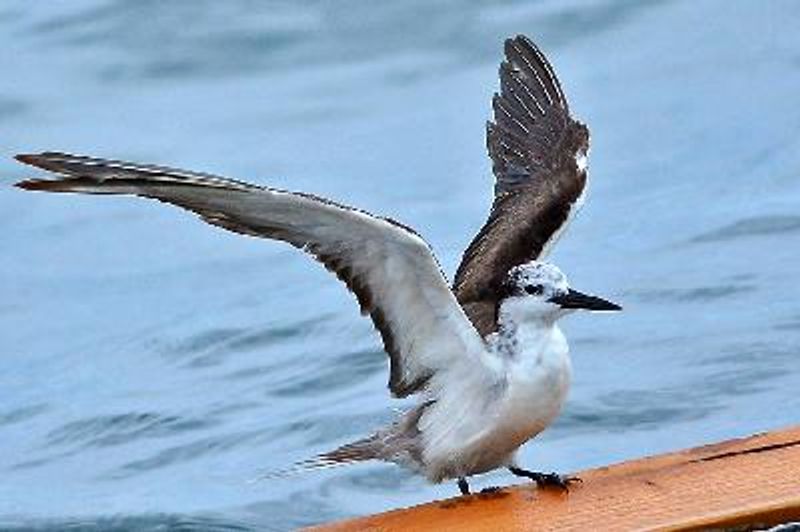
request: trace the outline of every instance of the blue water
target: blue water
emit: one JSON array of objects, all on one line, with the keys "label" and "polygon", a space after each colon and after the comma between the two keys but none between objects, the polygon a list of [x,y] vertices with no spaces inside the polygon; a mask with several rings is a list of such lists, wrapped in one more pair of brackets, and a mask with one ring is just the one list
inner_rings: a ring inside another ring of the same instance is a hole
[{"label": "blue water", "polygon": [[[557,424],[523,449],[520,461],[531,468],[566,472],[800,422],[800,253],[800,5],[792,1],[622,2],[601,1],[481,2],[140,2],[85,0],[59,3],[7,0],[0,4],[0,456],[0,528],[48,530],[285,529],[452,496],[454,485],[433,486],[392,466],[373,464],[254,484],[249,479],[353,439],[390,420],[399,405],[386,394],[387,365],[377,336],[345,290],[322,269],[288,246],[236,236],[204,225],[185,213],[136,199],[36,195],[9,186],[32,172],[11,160],[14,153],[51,149],[174,165],[327,196],[408,222],[427,238],[450,274],[487,210],[492,179],[482,137],[504,37],[521,32],[533,36],[552,58],[576,114],[589,123],[593,134],[590,201],[552,256],[577,287],[624,303],[624,314],[574,316],[564,321],[576,366],[573,392]],[[475,486],[513,481],[500,471],[476,480]]]}]

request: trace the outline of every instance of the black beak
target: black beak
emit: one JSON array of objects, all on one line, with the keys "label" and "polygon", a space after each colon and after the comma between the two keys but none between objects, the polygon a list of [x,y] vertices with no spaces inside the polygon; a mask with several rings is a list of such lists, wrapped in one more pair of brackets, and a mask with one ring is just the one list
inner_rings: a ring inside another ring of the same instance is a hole
[{"label": "black beak", "polygon": [[557,304],[566,309],[583,309],[595,311],[617,311],[622,310],[622,307],[616,304],[598,297],[585,294],[569,288],[568,293],[555,296],[549,299],[549,301]]}]

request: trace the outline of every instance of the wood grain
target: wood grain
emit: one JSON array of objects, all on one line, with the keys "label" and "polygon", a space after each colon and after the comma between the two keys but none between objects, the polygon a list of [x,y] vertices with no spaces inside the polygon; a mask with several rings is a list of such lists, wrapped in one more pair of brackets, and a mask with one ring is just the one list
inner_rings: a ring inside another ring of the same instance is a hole
[{"label": "wood grain", "polygon": [[532,485],[512,486],[497,494],[465,496],[318,527],[313,530],[328,532],[435,530],[439,531],[572,530],[649,530],[672,531],[699,530],[746,530],[756,526],[768,526],[790,521],[800,521],[800,426],[782,430],[579,472],[584,483],[573,486],[568,494],[549,489],[539,490]]}]

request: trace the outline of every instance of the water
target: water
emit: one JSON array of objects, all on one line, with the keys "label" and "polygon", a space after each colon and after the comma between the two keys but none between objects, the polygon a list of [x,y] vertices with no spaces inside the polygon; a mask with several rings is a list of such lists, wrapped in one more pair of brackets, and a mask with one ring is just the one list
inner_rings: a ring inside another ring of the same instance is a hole
[{"label": "water", "polygon": [[[287,246],[235,236],[207,226],[179,211],[136,199],[50,196],[25,193],[9,186],[32,172],[9,159],[16,152],[55,149],[179,166],[317,193],[413,224],[431,242],[446,270],[452,273],[466,244],[485,218],[491,183],[483,135],[503,37],[521,32],[534,36],[554,61],[574,110],[593,130],[591,199],[553,255],[578,288],[622,301],[626,312],[612,316],[574,316],[563,323],[573,349],[576,382],[559,423],[521,451],[523,465],[566,472],[799,422],[800,302],[797,263],[800,240],[800,6],[793,2],[436,2],[373,3],[353,2],[107,2],[84,0],[60,4],[7,1],[0,4],[0,222],[0,339],[0,528],[45,530],[286,529],[455,495],[454,485],[432,486],[391,466],[373,464],[252,485],[248,479],[350,440],[391,419],[398,404],[386,394],[386,360],[369,322],[360,318],[351,296],[321,268]],[[513,481],[500,472],[476,480],[476,486]]]}]

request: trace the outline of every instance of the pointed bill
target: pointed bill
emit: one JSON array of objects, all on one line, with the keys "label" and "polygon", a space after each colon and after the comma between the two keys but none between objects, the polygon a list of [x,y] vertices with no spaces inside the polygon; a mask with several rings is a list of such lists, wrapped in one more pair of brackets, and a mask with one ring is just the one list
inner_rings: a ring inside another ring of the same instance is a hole
[{"label": "pointed bill", "polygon": [[614,303],[599,297],[586,294],[570,288],[567,293],[555,296],[549,299],[549,301],[557,304],[565,309],[580,309],[596,311],[617,311],[622,310],[622,307]]}]

